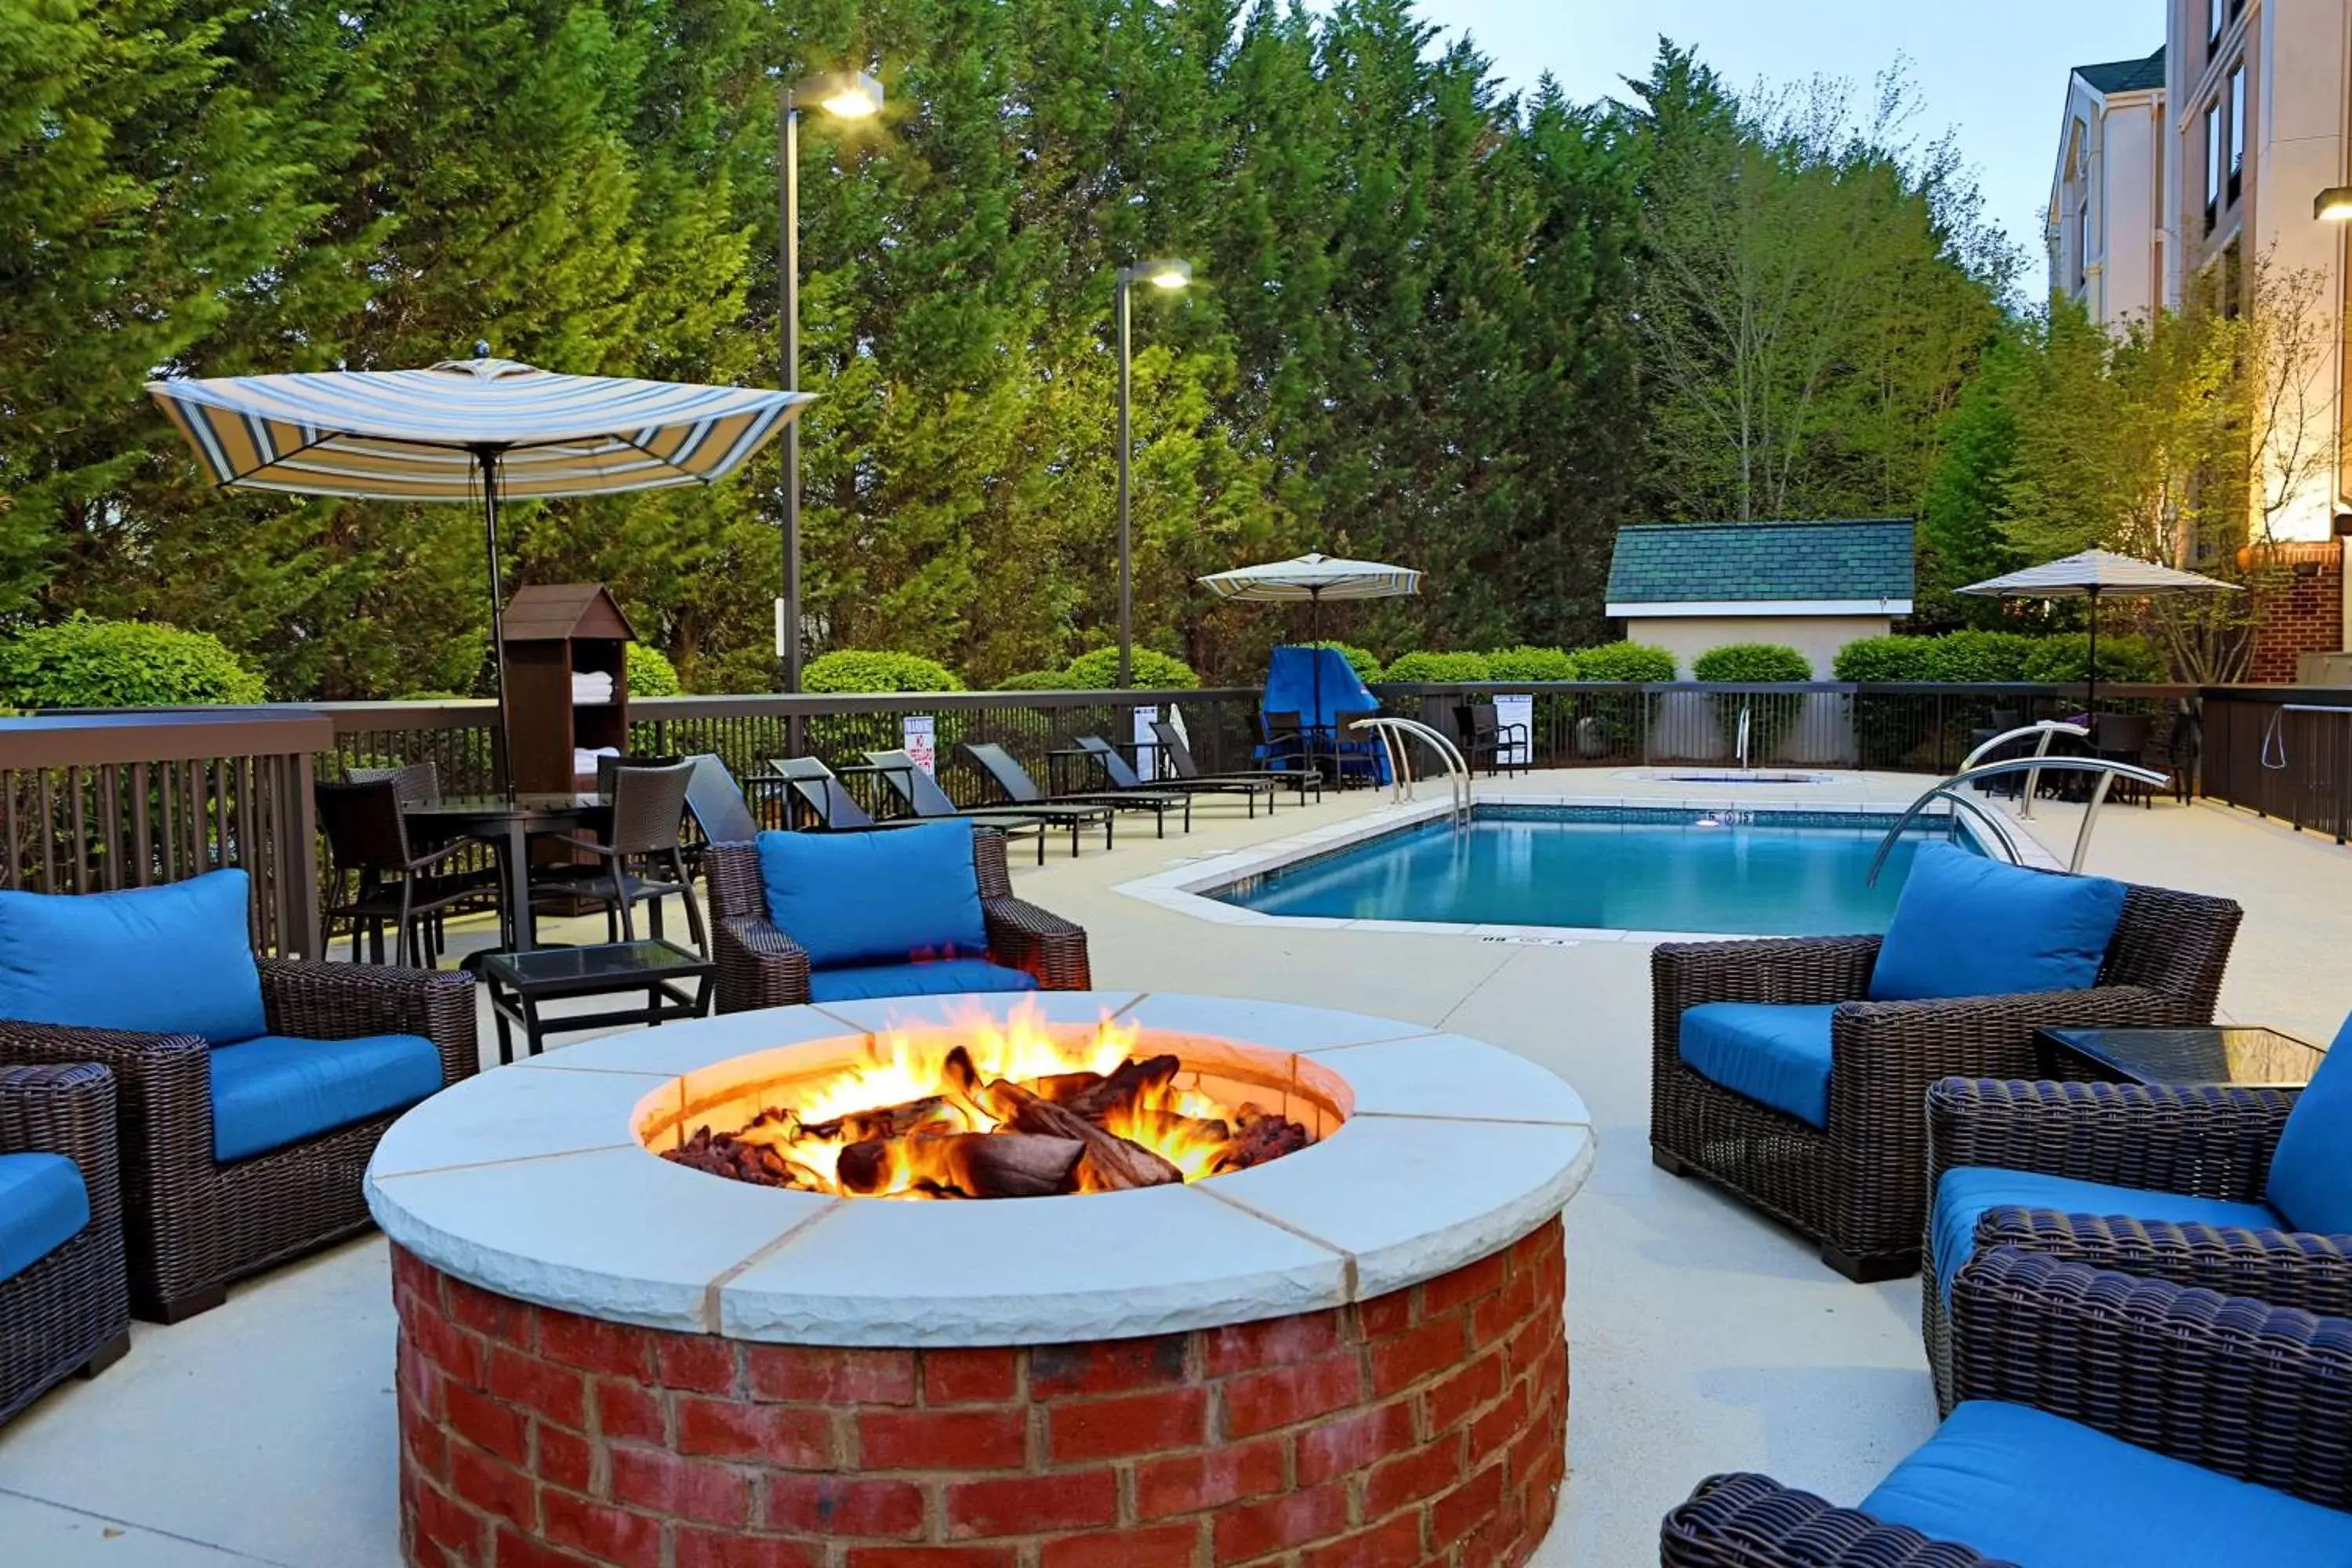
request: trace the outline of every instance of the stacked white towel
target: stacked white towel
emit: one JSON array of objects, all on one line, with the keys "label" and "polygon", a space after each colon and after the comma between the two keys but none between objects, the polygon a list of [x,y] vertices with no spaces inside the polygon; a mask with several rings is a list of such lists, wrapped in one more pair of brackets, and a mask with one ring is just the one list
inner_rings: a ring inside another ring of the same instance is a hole
[{"label": "stacked white towel", "polygon": [[619,755],[617,748],[608,746],[595,749],[574,748],[572,772],[576,777],[593,778],[597,772],[599,756],[612,757]]},{"label": "stacked white towel", "polygon": [[614,679],[611,674],[593,672],[575,672],[572,678],[572,696],[574,703],[609,703],[614,699]]}]

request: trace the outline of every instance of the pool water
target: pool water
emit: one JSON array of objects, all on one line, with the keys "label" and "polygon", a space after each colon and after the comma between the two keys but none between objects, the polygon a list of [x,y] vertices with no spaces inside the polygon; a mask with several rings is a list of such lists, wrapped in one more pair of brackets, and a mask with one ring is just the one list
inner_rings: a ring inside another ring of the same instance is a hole
[{"label": "pool water", "polygon": [[1481,806],[1466,830],[1441,819],[1236,882],[1206,896],[1271,915],[1738,934],[1815,935],[1884,931],[1919,844],[1950,837],[1949,821],[1937,818],[1898,840],[1875,887],[1865,878],[1892,817],[1856,813],[1727,811],[1647,808]]}]

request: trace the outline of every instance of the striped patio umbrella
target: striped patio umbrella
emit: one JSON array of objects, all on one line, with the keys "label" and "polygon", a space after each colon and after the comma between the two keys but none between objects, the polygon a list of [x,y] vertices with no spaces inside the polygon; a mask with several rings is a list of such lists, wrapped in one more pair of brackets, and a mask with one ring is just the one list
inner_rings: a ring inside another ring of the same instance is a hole
[{"label": "striped patio umbrella", "polygon": [[2098,605],[2104,595],[2139,598],[2189,593],[2209,594],[2243,591],[2238,585],[2111,552],[2095,549],[1958,588],[1956,592],[1980,596],[2047,599],[2084,596],[2088,602],[2089,662],[2086,709],[2095,712]]},{"label": "striped patio umbrella", "polygon": [[[1325,599],[1357,600],[1417,595],[1423,574],[1416,570],[1377,563],[1330,557],[1313,552],[1294,559],[1240,568],[1198,579],[1220,597],[1246,602],[1294,603],[1303,601],[1310,603],[1310,642],[1320,642],[1319,610]],[[1320,713],[1320,658],[1315,661],[1315,701]]]},{"label": "striped patio umbrella", "polygon": [[483,510],[499,708],[497,771],[510,794],[510,726],[504,686],[503,596],[499,564],[499,508],[507,500],[582,496],[717,482],[742,464],[798,414],[812,394],[557,374],[489,355],[485,343],[475,357],[418,370],[296,374],[152,382],[147,387],[221,485],[357,499],[477,504]]}]

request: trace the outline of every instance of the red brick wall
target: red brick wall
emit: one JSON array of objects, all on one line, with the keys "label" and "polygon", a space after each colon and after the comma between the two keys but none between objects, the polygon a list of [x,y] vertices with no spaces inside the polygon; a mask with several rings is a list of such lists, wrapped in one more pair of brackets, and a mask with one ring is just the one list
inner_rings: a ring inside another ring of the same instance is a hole
[{"label": "red brick wall", "polygon": [[2292,683],[2297,679],[2299,657],[2307,652],[2337,652],[2344,647],[2342,549],[2337,541],[2266,546],[2250,559],[2255,614],[2254,642],[2247,678],[2256,682]]},{"label": "red brick wall", "polygon": [[394,1248],[404,1560],[417,1568],[1517,1568],[1549,1530],[1563,1475],[1568,1384],[1560,1226],[1554,1221],[1502,1252],[1427,1283],[1349,1308],[1156,1338],[1015,1349],[885,1351],[771,1346],[608,1323],[513,1301],[446,1277]]}]

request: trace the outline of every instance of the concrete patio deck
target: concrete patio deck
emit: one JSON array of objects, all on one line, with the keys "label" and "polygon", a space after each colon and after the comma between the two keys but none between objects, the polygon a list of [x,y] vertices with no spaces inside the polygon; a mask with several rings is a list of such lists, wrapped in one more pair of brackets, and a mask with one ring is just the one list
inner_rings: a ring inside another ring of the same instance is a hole
[{"label": "concrete patio deck", "polygon": [[[1567,1077],[1593,1109],[1600,1159],[1568,1215],[1571,1469],[1559,1526],[1538,1560],[1545,1568],[1654,1563],[1657,1517],[1708,1472],[1756,1468],[1850,1503],[1934,1424],[1913,1283],[1853,1286],[1822,1268],[1810,1247],[1700,1184],[1666,1177],[1646,1159],[1648,944],[1596,940],[1561,946],[1475,936],[1220,925],[1165,910],[1116,890],[1175,861],[1271,841],[1381,807],[1386,798],[1354,795],[1247,822],[1238,807],[1205,806],[1192,835],[1154,841],[1129,822],[1118,850],[1015,869],[1023,894],[1088,928],[1098,985],[1215,993],[1349,1007],[1494,1040]],[[370,1237],[234,1289],[225,1308],[173,1328],[138,1327],[131,1354],[93,1384],[68,1383],[0,1433],[0,1563],[135,1568],[383,1568],[397,1562],[391,1315],[383,1241]],[[2218,806],[2162,805],[2104,815],[2090,869],[2237,897],[2249,910],[2223,999],[2224,1013],[2326,1039],[2352,1005],[2350,851]],[[1732,792],[1589,769],[1482,785],[1497,793],[1721,802]],[[1813,786],[1738,786],[1739,804],[1907,801],[1926,782],[1913,776],[1850,774]],[[2044,805],[2032,829],[2062,857],[2072,843],[2073,810]]]}]

